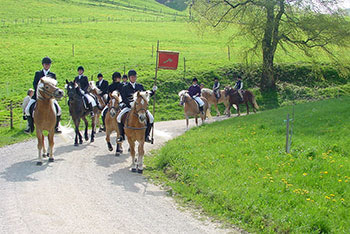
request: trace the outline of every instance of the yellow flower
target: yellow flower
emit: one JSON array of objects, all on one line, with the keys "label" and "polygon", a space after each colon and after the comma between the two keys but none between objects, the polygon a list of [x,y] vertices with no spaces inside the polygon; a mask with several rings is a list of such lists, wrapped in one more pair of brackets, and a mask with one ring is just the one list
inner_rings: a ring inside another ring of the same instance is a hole
[{"label": "yellow flower", "polygon": [[330,196],[334,197],[335,195],[334,194],[330,194]]},{"label": "yellow flower", "polygon": [[336,199],[331,200],[334,202],[336,202]]},{"label": "yellow flower", "polygon": [[343,201],[346,199],[342,198],[339,200]]},{"label": "yellow flower", "polygon": [[338,182],[342,182],[342,180],[338,180]]},{"label": "yellow flower", "polygon": [[327,170],[326,172],[325,170],[324,174],[328,174]]},{"label": "yellow flower", "polygon": [[312,199],[308,198],[305,200],[309,201]]},{"label": "yellow flower", "polygon": [[307,176],[307,173],[303,173],[303,176]]},{"label": "yellow flower", "polygon": [[326,199],[330,199],[330,197],[329,196],[325,196]]}]

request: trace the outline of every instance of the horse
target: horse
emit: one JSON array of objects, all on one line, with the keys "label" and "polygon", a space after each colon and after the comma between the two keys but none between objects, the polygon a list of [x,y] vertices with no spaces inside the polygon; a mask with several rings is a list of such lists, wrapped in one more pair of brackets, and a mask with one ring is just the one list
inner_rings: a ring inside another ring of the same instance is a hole
[{"label": "horse", "polygon": [[203,88],[201,91],[201,96],[205,97],[207,99],[209,107],[208,105],[209,112],[211,109],[211,105],[214,105],[217,113],[217,116],[220,116],[220,113],[217,105],[223,102],[226,108],[224,114],[227,114],[228,116],[229,102],[228,97],[224,95],[225,93],[225,91],[224,90],[220,90],[220,97],[221,98],[217,99],[213,90],[207,88]]},{"label": "horse", "polygon": [[[124,127],[126,136],[128,140],[131,158],[132,158],[131,171],[133,172],[137,172],[141,174],[143,173],[143,161],[144,151],[145,135],[145,131],[147,127],[147,112],[150,95],[149,91],[145,91],[141,92],[139,91],[133,94],[133,101],[131,104],[131,110],[127,113],[123,119],[121,119],[125,121]],[[135,144],[136,140],[138,143],[138,158],[135,162]]]},{"label": "horse", "polygon": [[189,116],[191,116],[195,117],[195,122],[197,127],[198,125],[198,115],[200,115],[202,121],[202,125],[205,121],[207,115],[208,117],[210,113],[208,107],[208,102],[206,98],[202,97],[201,98],[204,103],[203,110],[204,115],[199,111],[199,107],[197,103],[194,99],[190,97],[187,90],[183,90],[179,92],[180,101],[179,106],[184,106],[184,110],[186,121],[186,127],[188,130],[189,120]]},{"label": "horse", "polygon": [[[56,87],[57,81],[47,76],[41,78],[38,84],[37,89],[37,100],[33,117],[36,131],[36,135],[38,140],[38,145],[37,143],[39,161],[37,163],[38,166],[41,166],[43,162],[43,157],[49,156],[49,162],[54,162],[53,152],[54,142],[54,136],[56,121],[56,109],[53,104],[54,99],[59,99],[63,97],[64,93],[62,90]],[[46,155],[46,151],[44,141],[44,136],[43,132],[44,130],[48,131],[48,139],[49,143],[48,152]],[[43,149],[43,155],[41,153]]]},{"label": "horse", "polygon": [[97,110],[96,126],[100,128],[99,132],[103,131],[101,129],[101,125],[99,120],[101,115],[102,110],[103,110],[106,105],[106,101],[108,101],[102,96],[101,95],[101,90],[97,88],[95,81],[89,81],[89,86],[87,90],[89,92],[94,95],[97,99],[98,111]]},{"label": "horse", "polygon": [[[83,101],[83,97],[80,94],[79,88],[77,84],[74,82],[70,82],[66,79],[66,84],[67,94],[69,98],[68,102],[69,106],[69,111],[74,123],[75,127],[75,141],[74,146],[76,146],[83,143],[82,136],[80,133],[79,128],[81,118],[83,120],[85,124],[85,128],[84,137],[87,142],[89,140],[88,133],[88,122],[86,118],[86,117],[89,113],[89,111],[85,109]],[[94,115],[92,118],[92,129],[90,142],[94,142],[94,139],[96,131],[96,121],[98,109],[97,106],[93,108]],[[78,137],[79,139],[79,144],[78,143]]]},{"label": "horse", "polygon": [[256,110],[260,108],[256,102],[256,101],[255,97],[251,91],[247,90],[243,91],[243,101],[242,101],[238,92],[238,91],[229,86],[226,86],[224,92],[225,90],[225,96],[229,98],[229,117],[230,115],[230,109],[233,104],[235,104],[237,107],[237,113],[239,117],[240,115],[239,104],[245,103],[247,108],[247,116],[249,113],[249,109],[248,102],[252,105],[254,113],[256,113]]},{"label": "horse", "polygon": [[[121,102],[121,97],[118,91],[112,91],[114,92],[108,96],[110,96],[110,100],[108,104],[108,110],[106,114],[105,120],[106,138],[107,146],[109,150],[109,151],[113,151],[113,148],[110,142],[110,135],[114,130],[117,134],[117,140],[120,135],[119,130],[116,119],[120,111],[119,103]],[[117,142],[116,152],[115,155],[118,156],[122,153],[122,144]]]}]

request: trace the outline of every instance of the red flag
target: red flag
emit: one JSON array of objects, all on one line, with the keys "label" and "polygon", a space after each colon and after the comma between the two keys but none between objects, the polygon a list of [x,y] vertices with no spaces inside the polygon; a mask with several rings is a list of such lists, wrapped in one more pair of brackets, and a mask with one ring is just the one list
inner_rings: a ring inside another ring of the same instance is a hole
[{"label": "red flag", "polygon": [[176,70],[178,65],[179,52],[169,51],[158,51],[159,57],[158,64],[158,68],[161,69],[165,69]]}]

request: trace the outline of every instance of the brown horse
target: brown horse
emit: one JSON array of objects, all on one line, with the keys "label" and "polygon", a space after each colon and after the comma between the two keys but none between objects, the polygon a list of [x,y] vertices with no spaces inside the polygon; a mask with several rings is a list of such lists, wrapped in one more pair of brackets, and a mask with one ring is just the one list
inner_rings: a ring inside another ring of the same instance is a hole
[{"label": "brown horse", "polygon": [[94,95],[97,99],[98,110],[96,115],[96,127],[99,127],[100,131],[99,129],[100,133],[102,131],[101,128],[100,119],[99,121],[101,114],[102,111],[106,105],[106,101],[108,101],[103,97],[101,95],[101,90],[97,88],[95,81],[89,81],[89,86],[87,90],[89,92]]},{"label": "brown horse", "polygon": [[[108,146],[109,151],[113,151],[113,148],[110,142],[110,135],[114,130],[117,134],[117,139],[118,139],[120,135],[119,130],[117,123],[117,117],[120,112],[119,104],[121,101],[121,97],[119,93],[120,92],[114,91],[113,92],[110,96],[110,100],[108,104],[108,110],[106,114],[105,120],[106,136],[107,148]],[[122,154],[122,144],[120,143],[115,143],[117,144],[115,156],[119,156],[121,152]]]},{"label": "brown horse", "polygon": [[[42,165],[43,161],[43,157],[49,156],[49,163],[54,161],[53,153],[54,141],[54,136],[56,121],[56,110],[53,103],[54,99],[59,99],[63,97],[64,93],[62,90],[56,87],[57,81],[49,77],[43,77],[39,82],[37,88],[37,100],[33,117],[36,130],[36,135],[38,140],[38,144],[37,144],[39,160],[36,165]],[[49,143],[48,152],[46,155],[46,151],[44,141],[44,136],[43,132],[44,130],[48,131],[48,139]],[[43,154],[41,153],[43,149]]]},{"label": "brown horse", "polygon": [[202,96],[207,99],[208,103],[208,108],[210,112],[211,108],[211,105],[214,105],[217,113],[217,116],[220,116],[220,113],[217,105],[223,102],[226,108],[224,114],[227,114],[228,116],[229,102],[228,97],[224,95],[225,93],[225,91],[224,90],[220,90],[220,97],[221,98],[217,99],[213,90],[207,88],[203,88],[201,91],[201,96]]},{"label": "brown horse", "polygon": [[204,123],[207,115],[208,117],[210,113],[208,107],[208,102],[206,98],[202,97],[200,98],[202,99],[204,103],[203,110],[204,115],[200,112],[199,107],[197,103],[194,99],[190,97],[187,90],[183,90],[178,93],[180,100],[180,104],[178,105],[184,106],[184,110],[186,121],[186,127],[188,130],[189,121],[189,117],[191,116],[195,117],[195,122],[198,127],[198,116],[200,116],[203,124]]},{"label": "brown horse", "polygon": [[[132,158],[132,163],[131,168],[132,172],[137,172],[141,174],[143,173],[143,161],[144,151],[145,135],[145,131],[147,127],[147,113],[146,113],[150,96],[150,93],[147,91],[142,92],[138,91],[139,92],[134,93],[133,101],[131,104],[131,110],[127,113],[125,123],[124,125],[125,133],[127,137],[130,149],[130,153]],[[138,143],[138,158],[135,162],[135,144],[136,140]]]},{"label": "brown horse", "polygon": [[239,117],[240,115],[239,104],[245,103],[247,108],[247,116],[249,113],[249,109],[248,102],[252,105],[254,113],[256,113],[256,110],[260,108],[259,107],[252,92],[248,90],[243,91],[243,101],[242,101],[238,92],[238,91],[229,86],[226,86],[225,89],[225,96],[228,96],[230,105],[229,106],[229,117],[230,115],[230,108],[234,103],[237,107],[237,113]]}]

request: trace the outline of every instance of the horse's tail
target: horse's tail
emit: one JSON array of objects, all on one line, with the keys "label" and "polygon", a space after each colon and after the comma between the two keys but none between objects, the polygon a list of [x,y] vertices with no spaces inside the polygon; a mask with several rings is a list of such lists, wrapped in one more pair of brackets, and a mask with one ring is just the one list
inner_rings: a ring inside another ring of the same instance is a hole
[{"label": "horse's tail", "polygon": [[206,113],[206,117],[208,117],[208,119],[212,119],[212,116],[210,112],[209,108],[207,108]]},{"label": "horse's tail", "polygon": [[254,95],[253,94],[252,92],[251,94],[252,98],[252,102],[254,106],[255,109],[259,109],[259,107],[257,103]]}]

